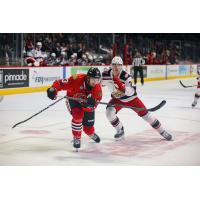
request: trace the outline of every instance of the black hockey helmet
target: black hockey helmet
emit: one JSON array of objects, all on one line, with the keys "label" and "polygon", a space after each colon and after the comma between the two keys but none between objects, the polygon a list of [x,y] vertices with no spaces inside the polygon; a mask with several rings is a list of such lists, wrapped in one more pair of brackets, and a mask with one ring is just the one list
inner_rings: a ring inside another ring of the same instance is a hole
[{"label": "black hockey helmet", "polygon": [[100,80],[101,76],[101,73],[99,69],[97,68],[92,67],[88,70],[87,75],[88,77],[97,78],[99,78]]}]

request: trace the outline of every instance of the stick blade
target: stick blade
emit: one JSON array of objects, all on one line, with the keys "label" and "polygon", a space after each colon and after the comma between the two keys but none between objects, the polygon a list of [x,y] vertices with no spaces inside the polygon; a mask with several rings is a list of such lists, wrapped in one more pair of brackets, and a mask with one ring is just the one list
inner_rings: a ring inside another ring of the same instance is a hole
[{"label": "stick blade", "polygon": [[182,87],[186,88],[186,87],[182,82],[180,79],[179,82],[180,83]]},{"label": "stick blade", "polygon": [[26,120],[19,122],[16,124],[12,126],[12,129],[19,125],[20,124],[24,123]]},{"label": "stick blade", "polygon": [[148,111],[152,112],[156,111],[161,108],[166,104],[166,100],[162,100],[164,101],[160,101],[162,102],[156,106],[152,108],[148,109]]},{"label": "stick blade", "polygon": [[12,126],[12,130],[13,129],[19,124],[16,124]]}]

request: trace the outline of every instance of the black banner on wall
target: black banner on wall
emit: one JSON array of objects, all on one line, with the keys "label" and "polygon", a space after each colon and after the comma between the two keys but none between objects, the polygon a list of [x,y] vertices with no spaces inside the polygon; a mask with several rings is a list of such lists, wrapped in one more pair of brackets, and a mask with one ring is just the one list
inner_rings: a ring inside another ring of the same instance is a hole
[{"label": "black banner on wall", "polygon": [[0,89],[11,88],[28,87],[29,85],[29,69],[0,69]]}]

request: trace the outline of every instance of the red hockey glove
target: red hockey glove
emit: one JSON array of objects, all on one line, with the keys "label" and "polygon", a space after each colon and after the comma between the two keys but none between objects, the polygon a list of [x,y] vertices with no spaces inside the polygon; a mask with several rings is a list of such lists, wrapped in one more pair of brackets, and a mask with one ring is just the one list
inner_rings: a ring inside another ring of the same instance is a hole
[{"label": "red hockey glove", "polygon": [[122,91],[125,90],[125,84],[121,82],[119,78],[118,77],[114,78],[116,77],[113,77],[113,80],[116,85],[117,83],[117,85],[120,91],[121,89]]}]

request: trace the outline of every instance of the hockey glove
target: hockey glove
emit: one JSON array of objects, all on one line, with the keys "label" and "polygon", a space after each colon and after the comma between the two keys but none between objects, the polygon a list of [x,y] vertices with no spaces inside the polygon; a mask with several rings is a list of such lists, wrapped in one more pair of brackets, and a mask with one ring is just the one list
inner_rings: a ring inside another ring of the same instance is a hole
[{"label": "hockey glove", "polygon": [[52,100],[54,100],[55,99],[57,94],[57,90],[55,88],[51,87],[52,88],[48,88],[47,91],[47,96]]},{"label": "hockey glove", "polygon": [[121,82],[119,78],[117,78],[113,77],[113,80],[116,85],[117,85],[119,90],[124,91],[125,89],[125,84]]},{"label": "hockey glove", "polygon": [[92,108],[95,107],[96,101],[91,95],[88,95],[86,105],[86,107]]}]

